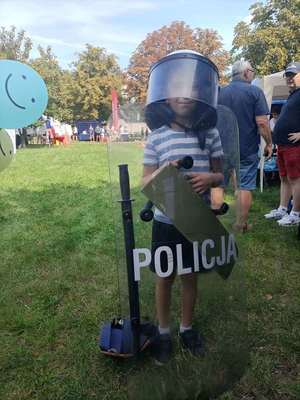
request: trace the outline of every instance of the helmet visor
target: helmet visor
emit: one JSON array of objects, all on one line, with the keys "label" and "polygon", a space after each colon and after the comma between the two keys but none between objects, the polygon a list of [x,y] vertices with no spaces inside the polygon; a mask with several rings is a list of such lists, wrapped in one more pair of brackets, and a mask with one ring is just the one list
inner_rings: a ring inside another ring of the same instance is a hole
[{"label": "helmet visor", "polygon": [[192,55],[178,55],[166,57],[153,66],[150,72],[147,101],[148,104],[173,98],[186,98],[191,99],[205,103],[215,108],[217,106],[218,86],[218,73],[214,64],[204,57]]}]

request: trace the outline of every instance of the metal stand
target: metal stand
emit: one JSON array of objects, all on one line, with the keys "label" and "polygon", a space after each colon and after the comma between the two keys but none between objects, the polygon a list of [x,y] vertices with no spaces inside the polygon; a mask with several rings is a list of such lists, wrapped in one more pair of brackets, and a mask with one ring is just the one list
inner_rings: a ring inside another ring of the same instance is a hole
[{"label": "metal stand", "polygon": [[121,204],[123,224],[126,255],[127,276],[128,284],[130,315],[130,319],[132,327],[133,337],[133,344],[134,354],[139,353],[140,321],[139,296],[138,283],[134,279],[133,249],[135,248],[134,231],[132,215],[132,203],[133,199],[130,198],[130,187],[128,169],[128,164],[123,164],[119,166],[119,178],[121,194]]}]

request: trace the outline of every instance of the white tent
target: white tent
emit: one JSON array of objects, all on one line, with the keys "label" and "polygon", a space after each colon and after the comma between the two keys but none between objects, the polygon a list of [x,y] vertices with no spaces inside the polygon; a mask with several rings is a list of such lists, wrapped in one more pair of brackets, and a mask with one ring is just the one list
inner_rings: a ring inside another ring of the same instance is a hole
[{"label": "white tent", "polygon": [[[276,73],[259,78],[256,79],[251,83],[261,88],[264,92],[269,108],[271,110],[271,105],[273,100],[280,100],[287,99],[289,92],[284,76],[284,70]],[[261,193],[263,190],[263,181],[264,159],[263,154],[261,154],[260,165],[260,187]],[[264,147],[265,143],[263,139],[261,139],[261,149]]]}]

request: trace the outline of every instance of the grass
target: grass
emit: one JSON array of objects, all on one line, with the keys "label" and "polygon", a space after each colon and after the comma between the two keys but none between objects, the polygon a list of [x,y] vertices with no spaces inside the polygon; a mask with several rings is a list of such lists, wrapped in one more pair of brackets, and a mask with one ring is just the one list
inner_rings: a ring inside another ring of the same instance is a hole
[{"label": "grass", "polygon": [[[116,315],[127,313],[125,294],[127,290],[122,269],[117,274],[116,263],[122,254],[122,229],[118,204],[118,186],[117,165],[125,158],[130,158],[130,174],[134,204],[137,247],[146,246],[151,226],[140,222],[137,215],[144,201],[139,193],[138,184],[140,173],[140,148],[138,144],[123,145],[111,154],[111,192],[106,147],[100,144],[77,143],[66,147],[42,148],[29,148],[18,152],[12,165],[0,174],[0,223],[1,231],[0,252],[1,256],[0,273],[1,290],[0,295],[0,398],[4,400],[86,400],[99,399],[122,400],[128,398],[139,400],[136,392],[144,388],[143,399],[156,399],[154,391],[155,384],[161,384],[161,369],[155,369],[146,355],[146,363],[116,362],[101,355],[96,345],[100,324]],[[266,222],[262,215],[278,203],[278,187],[265,189],[263,195],[255,191],[251,217],[255,229],[239,238],[245,285],[239,285],[238,278],[229,290],[236,290],[235,300],[230,306],[241,311],[247,307],[250,356],[249,366],[240,381],[229,391],[222,395],[222,400],[296,400],[300,398],[300,329],[299,278],[300,250],[295,228],[279,228],[275,222]],[[183,380],[188,383],[206,369],[208,377],[215,377],[218,353],[214,353],[216,358],[211,364],[192,362],[180,354],[176,355],[176,372],[164,373],[165,379],[173,389],[162,398],[190,399],[197,398],[194,393],[205,389],[182,384]],[[203,307],[199,321],[203,326],[209,339],[216,338],[216,346],[221,343],[214,331],[225,334],[232,326],[234,319],[217,318],[209,312],[210,307]],[[142,308],[151,310],[149,298],[152,294],[153,282],[147,281],[148,271],[143,271],[141,293]],[[216,304],[215,309],[229,314],[223,300],[233,297],[227,294],[222,299],[218,296],[203,297],[203,303]],[[238,320],[231,336],[238,343],[243,333],[243,321]],[[202,288],[214,287],[215,293],[221,294],[224,285],[208,278]],[[239,360],[227,352],[232,367],[239,368]],[[228,375],[216,378],[219,382],[233,379],[235,371]],[[247,291],[247,306],[242,302]],[[119,285],[121,293],[121,305],[119,301]]]}]

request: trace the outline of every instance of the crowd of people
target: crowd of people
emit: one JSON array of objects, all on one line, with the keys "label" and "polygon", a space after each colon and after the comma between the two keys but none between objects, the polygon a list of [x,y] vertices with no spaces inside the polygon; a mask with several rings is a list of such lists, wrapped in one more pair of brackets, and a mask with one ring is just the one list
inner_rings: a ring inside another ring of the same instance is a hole
[{"label": "crowd of people", "polygon": [[73,128],[72,135],[72,140],[76,141],[79,140],[83,136],[85,140],[89,140],[91,142],[107,142],[108,138],[108,134],[107,130],[105,126],[101,126],[98,124],[94,127],[90,124],[88,128],[82,130],[81,134],[79,134],[76,124]]},{"label": "crowd of people", "polygon": [[[289,63],[285,71],[286,82],[290,91],[290,95],[282,109],[274,108],[271,121],[269,118],[270,112],[263,91],[254,85],[250,84],[254,77],[254,69],[248,61],[236,61],[232,67],[232,80],[229,85],[221,88],[219,95],[219,103],[229,107],[236,116],[239,128],[240,152],[240,176],[239,189],[237,193],[237,220],[234,228],[238,231],[246,233],[252,226],[248,222],[249,213],[252,203],[252,192],[256,187],[256,178],[259,161],[258,150],[259,144],[258,135],[262,136],[265,142],[263,153],[267,159],[271,158],[275,144],[277,152],[277,160],[281,182],[280,197],[280,204],[278,208],[271,211],[264,216],[268,219],[277,219],[280,226],[288,226],[298,224],[300,220],[300,92],[300,62]],[[288,214],[288,205],[292,198],[293,207]]]},{"label": "crowd of people", "polygon": [[[273,219],[277,220],[280,226],[288,226],[300,223],[300,62],[295,62],[288,65],[285,71],[286,82],[290,90],[290,95],[287,100],[287,102],[284,106],[275,122],[273,132],[273,138],[274,142],[277,146],[277,157],[281,183],[280,190],[280,199],[278,208],[272,210],[264,216],[268,219]],[[288,214],[288,207],[292,197],[292,209]]]}]

